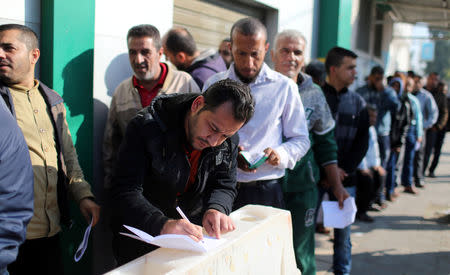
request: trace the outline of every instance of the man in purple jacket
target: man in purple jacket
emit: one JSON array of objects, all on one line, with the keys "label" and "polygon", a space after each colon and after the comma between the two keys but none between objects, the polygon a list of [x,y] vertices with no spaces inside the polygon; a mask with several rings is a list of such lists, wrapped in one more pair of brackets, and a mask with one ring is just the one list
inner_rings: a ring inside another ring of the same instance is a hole
[{"label": "man in purple jacket", "polygon": [[211,76],[219,72],[225,71],[227,68],[223,58],[213,49],[208,49],[203,51],[199,51],[196,46],[194,39],[187,29],[179,27],[170,30],[165,35],[163,39],[164,52],[167,59],[179,69],[188,72],[196,82],[201,90],[205,81]]}]

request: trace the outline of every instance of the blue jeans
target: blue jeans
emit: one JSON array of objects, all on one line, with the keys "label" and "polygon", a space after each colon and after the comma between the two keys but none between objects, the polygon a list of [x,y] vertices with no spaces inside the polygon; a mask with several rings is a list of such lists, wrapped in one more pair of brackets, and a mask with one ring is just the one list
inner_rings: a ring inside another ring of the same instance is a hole
[{"label": "blue jeans", "polygon": [[405,141],[405,149],[403,163],[401,179],[402,185],[406,187],[410,187],[412,185],[413,165],[414,158],[415,152],[416,136],[416,128],[415,126],[411,126],[408,131],[407,134]]},{"label": "blue jeans", "polygon": [[9,275],[9,274],[6,268],[2,269],[0,269],[0,275]]},{"label": "blue jeans", "polygon": [[386,169],[390,152],[390,137],[389,135],[385,136],[378,135],[378,140],[380,155],[381,166]]},{"label": "blue jeans", "polygon": [[[405,141],[405,151],[402,169],[402,173],[401,177],[402,185],[407,186],[411,186],[412,182],[413,164],[414,157],[415,151],[414,149],[416,140],[416,126],[411,126],[408,130]],[[390,199],[390,195],[394,192],[394,188],[396,187],[396,165],[400,154],[392,150],[388,162],[386,184],[386,197]]]},{"label": "blue jeans", "polygon": [[[351,231],[351,225],[350,225],[343,229],[334,229],[334,242],[333,247],[334,251],[333,258],[333,268],[334,274],[338,275],[345,274],[350,274],[351,268],[351,237],[350,239]],[[355,185],[350,187],[345,187],[350,196],[355,197],[356,193],[356,189]],[[336,200],[332,194],[330,192],[330,197],[332,200]]]}]

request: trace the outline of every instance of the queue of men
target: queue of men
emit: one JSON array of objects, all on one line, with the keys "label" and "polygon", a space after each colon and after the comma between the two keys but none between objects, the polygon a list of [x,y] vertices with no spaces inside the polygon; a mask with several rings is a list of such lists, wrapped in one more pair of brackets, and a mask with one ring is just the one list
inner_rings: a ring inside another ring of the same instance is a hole
[{"label": "queue of men", "polygon": [[[397,167],[402,164],[400,181],[406,193],[417,194],[415,187],[423,188],[425,171],[433,150],[434,158],[429,169],[430,177],[434,175],[446,130],[447,116],[446,86],[439,82],[437,73],[430,74],[424,86],[420,75],[397,72],[384,86],[384,70],[378,66],[373,67],[366,84],[355,91],[349,89],[357,75],[356,61],[358,56],[352,51],[339,47],[330,48],[324,63],[305,64],[306,39],[299,31],[285,30],[276,35],[270,55],[274,65],[272,69],[263,61],[269,49],[266,27],[256,18],[244,18],[235,22],[230,31],[230,38],[222,40],[218,52],[212,49],[200,51],[188,29],[172,28],[163,37],[153,25],[137,25],[129,30],[126,39],[133,75],[118,86],[113,95],[104,134],[103,157],[106,190],[114,201],[112,223],[114,255],[118,264],[124,264],[157,248],[119,234],[124,223],[156,236],[162,234],[184,234],[197,241],[203,240],[202,226],[208,235],[218,238],[236,228],[229,213],[248,204],[260,204],[289,210],[292,216],[294,248],[298,268],[305,274],[315,274],[314,237],[318,205],[325,191],[341,206],[349,196],[356,197],[358,208],[357,219],[366,222],[374,221],[366,212],[387,207],[385,200],[394,201],[397,196]],[[0,115],[2,119],[0,138],[0,194],[11,194],[8,204],[0,196],[0,274],[64,274],[64,266],[59,252],[61,224],[70,224],[68,194],[79,204],[80,210],[88,222],[97,223],[101,211],[80,168],[65,116],[62,97],[34,77],[34,69],[40,54],[36,33],[23,25],[0,25]],[[334,229],[333,270],[335,274],[351,274],[351,229]],[[260,167],[251,167],[240,151],[268,158]],[[175,209],[179,205],[190,220],[182,219]],[[160,62],[163,54],[171,63]]]}]

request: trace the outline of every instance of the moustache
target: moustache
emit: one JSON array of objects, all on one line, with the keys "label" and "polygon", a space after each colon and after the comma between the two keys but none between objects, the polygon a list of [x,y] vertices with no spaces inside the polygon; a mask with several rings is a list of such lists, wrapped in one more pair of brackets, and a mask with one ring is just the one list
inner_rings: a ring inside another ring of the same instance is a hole
[{"label": "moustache", "polygon": [[294,66],[296,67],[297,66],[296,62],[292,61],[286,61],[281,64],[285,65]]},{"label": "moustache", "polygon": [[11,64],[5,60],[4,61],[0,61],[0,66],[7,66],[11,67]]}]

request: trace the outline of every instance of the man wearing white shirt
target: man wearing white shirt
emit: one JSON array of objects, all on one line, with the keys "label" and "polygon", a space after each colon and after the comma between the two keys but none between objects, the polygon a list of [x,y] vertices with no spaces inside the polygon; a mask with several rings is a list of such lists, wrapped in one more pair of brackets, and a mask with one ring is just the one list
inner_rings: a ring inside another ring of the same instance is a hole
[{"label": "man wearing white shirt", "polygon": [[266,29],[262,23],[254,18],[245,18],[236,22],[231,29],[231,46],[234,62],[227,71],[216,74],[206,81],[203,90],[219,80],[229,78],[245,83],[249,86],[256,103],[254,116],[239,132],[241,150],[247,151],[252,155],[265,154],[268,158],[262,165],[255,169],[250,169],[244,159],[239,155],[237,176],[238,186],[238,193],[233,209],[237,209],[247,204],[259,204],[277,207],[284,207],[281,186],[278,180],[283,177],[286,168],[292,169],[296,163],[308,150],[310,146],[306,118],[296,85],[292,80],[272,70],[263,61],[269,47]]}]

